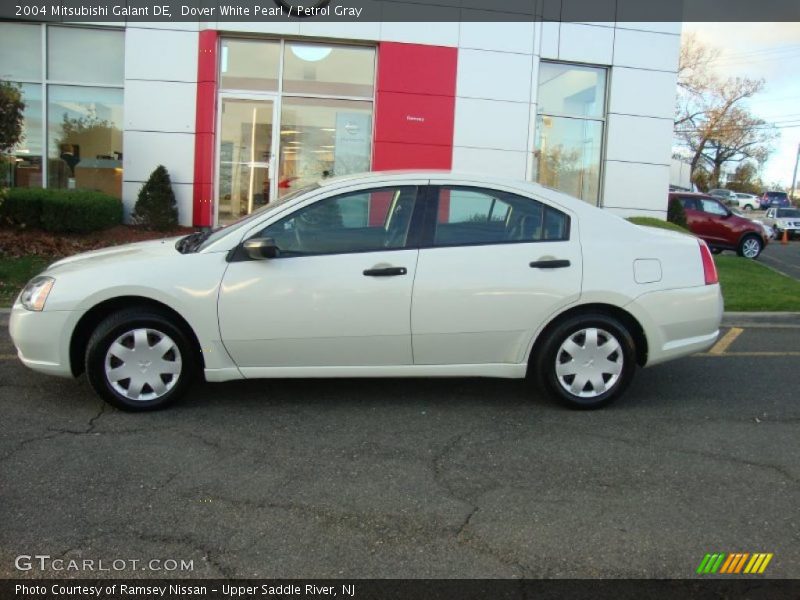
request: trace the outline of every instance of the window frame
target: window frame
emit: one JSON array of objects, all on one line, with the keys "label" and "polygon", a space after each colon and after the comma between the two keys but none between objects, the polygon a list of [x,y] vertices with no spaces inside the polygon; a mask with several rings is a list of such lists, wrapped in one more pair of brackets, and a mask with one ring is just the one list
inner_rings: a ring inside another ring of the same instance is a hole
[{"label": "window frame", "polygon": [[[568,242],[572,240],[572,216],[565,211],[554,207],[545,201],[523,194],[480,185],[453,183],[433,183],[427,186],[423,196],[424,214],[419,249],[437,249],[480,246],[487,246]],[[507,194],[542,205],[544,211],[550,210],[562,215],[565,219],[565,237],[561,239],[517,240],[439,244],[435,243],[436,226],[438,219],[439,194],[442,188],[451,189],[460,189],[487,194]]]},{"label": "window frame", "polygon": [[403,246],[332,252],[318,252],[303,254],[294,254],[280,255],[268,260],[291,259],[298,259],[323,256],[333,256],[401,251],[420,248],[420,238],[424,213],[424,185],[411,182],[398,182],[388,185],[378,185],[355,189],[340,190],[300,205],[289,212],[267,223],[262,223],[246,234],[242,240],[235,248],[231,261],[246,261],[251,260],[242,249],[245,241],[262,237],[264,232],[268,228],[293,218],[300,212],[327,201],[346,196],[386,191],[395,191],[400,188],[414,188],[414,203],[405,242]]},{"label": "window frame", "polygon": [[[612,81],[612,68],[608,65],[571,61],[551,60],[541,59],[539,63],[591,68],[603,71],[605,80],[604,85],[603,107],[602,116],[598,117],[582,116],[552,112],[542,112],[538,102],[532,111],[531,126],[531,140],[534,145],[538,134],[537,128],[539,117],[547,116],[549,117],[579,120],[586,120],[598,122],[602,125],[598,174],[598,192],[595,204],[578,197],[578,199],[594,206],[604,207],[604,189],[607,146],[610,93]],[[537,149],[533,144],[529,151],[528,176],[530,180],[543,185],[533,178],[537,159],[535,154]],[[537,97],[540,82],[536,80]],[[555,189],[563,193],[568,193],[561,190]],[[536,71],[538,77],[540,71]]]},{"label": "window frame", "polygon": [[[77,80],[59,80],[50,78],[48,59],[48,29],[53,27],[60,28],[84,29],[121,32],[123,37],[123,64],[125,59],[125,44],[126,28],[115,26],[101,26],[83,23],[79,24],[56,22],[42,22],[21,21],[17,24],[33,25],[38,26],[40,31],[41,57],[41,77],[37,79],[26,79],[20,78],[8,81],[13,83],[39,85],[41,90],[41,125],[40,132],[42,143],[41,159],[42,163],[41,170],[42,183],[40,187],[31,189],[49,189],[49,146],[50,140],[48,136],[49,112],[49,89],[51,85],[59,86],[112,89],[119,89],[123,91],[123,133],[124,131],[124,74],[122,83],[117,84],[99,83],[90,83]],[[124,134],[123,136],[123,154],[124,152]],[[13,24],[15,21],[7,21]]]}]

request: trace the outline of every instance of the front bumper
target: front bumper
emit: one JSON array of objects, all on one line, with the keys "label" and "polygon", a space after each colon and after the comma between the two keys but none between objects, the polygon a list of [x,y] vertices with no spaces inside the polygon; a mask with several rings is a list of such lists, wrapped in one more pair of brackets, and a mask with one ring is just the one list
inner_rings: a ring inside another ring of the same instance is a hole
[{"label": "front bumper", "polygon": [[69,359],[69,342],[67,332],[67,327],[73,316],[73,311],[43,311],[39,312],[29,311],[16,302],[12,310],[9,321],[9,332],[19,358],[27,367],[43,373],[65,377],[72,377]]}]

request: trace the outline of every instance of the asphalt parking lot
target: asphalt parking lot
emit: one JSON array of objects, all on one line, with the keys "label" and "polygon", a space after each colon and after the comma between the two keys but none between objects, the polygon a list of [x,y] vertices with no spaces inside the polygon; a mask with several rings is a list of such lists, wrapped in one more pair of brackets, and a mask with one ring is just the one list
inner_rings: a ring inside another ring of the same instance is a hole
[{"label": "asphalt parking lot", "polygon": [[[368,380],[256,381],[196,386],[190,400],[156,414],[126,414],[104,406],[83,380],[59,380],[31,373],[15,360],[7,331],[7,315],[0,315],[0,577],[82,576],[321,577],[691,577],[707,552],[774,552],[764,577],[800,577],[800,408],[797,384],[800,343],[799,326],[760,320],[729,330],[712,352],[641,371],[625,397],[607,410],[583,413],[561,409],[522,382],[491,380]],[[75,559],[181,559],[194,561],[192,572],[133,571],[88,573],[14,570],[14,557],[25,554]]]},{"label": "asphalt parking lot", "polygon": [[800,279],[800,240],[791,240],[786,244],[782,244],[780,240],[772,240],[764,250],[757,260],[787,275],[796,279]]}]

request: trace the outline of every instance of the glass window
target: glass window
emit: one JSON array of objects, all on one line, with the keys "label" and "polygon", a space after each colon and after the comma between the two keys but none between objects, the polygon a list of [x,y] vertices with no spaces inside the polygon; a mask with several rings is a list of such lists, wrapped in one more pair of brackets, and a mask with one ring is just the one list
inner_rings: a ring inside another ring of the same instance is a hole
[{"label": "glass window", "polygon": [[538,104],[540,113],[581,117],[603,118],[605,110],[605,70],[601,68],[546,62],[541,62],[539,71]]},{"label": "glass window", "polygon": [[451,187],[441,187],[438,192],[437,221],[434,234],[434,245],[444,246],[561,240],[569,239],[568,216],[532,199],[500,191],[471,188]]},{"label": "glass window", "polygon": [[48,79],[69,82],[117,84],[124,84],[124,31],[105,30],[69,27],[48,27],[47,49],[48,55]]},{"label": "glass window", "polygon": [[372,103],[362,101],[284,97],[282,103],[280,141],[280,176],[278,187],[281,195],[295,188],[304,186],[325,177],[369,171],[372,134]]},{"label": "glass window", "polygon": [[41,81],[42,75],[41,70],[42,65],[41,52],[42,46],[41,27],[37,25],[14,23],[0,23],[0,79],[8,81],[23,80]]},{"label": "glass window", "polygon": [[542,62],[540,66],[537,105],[538,114],[536,126],[534,154],[534,179],[544,185],[564,192],[593,204],[598,204],[605,110],[606,70],[602,68],[576,65]]},{"label": "glass window", "polygon": [[273,127],[273,102],[268,100],[249,100],[224,98],[222,102],[219,150],[219,191],[218,218],[224,222],[236,219],[251,212],[269,201],[271,177],[270,168]]},{"label": "glass window", "polygon": [[403,248],[406,244],[416,197],[416,186],[404,186],[395,188],[383,188],[353,192],[325,199],[299,210],[261,231],[260,236],[273,238],[282,256],[294,256],[361,252]]},{"label": "glass window", "polygon": [[40,84],[21,84],[22,97],[25,103],[22,139],[11,152],[10,160],[2,163],[3,167],[2,177],[0,177],[0,187],[42,187],[42,100]]},{"label": "glass window", "polygon": [[321,44],[317,43],[300,43],[286,42],[284,56],[283,79],[283,91],[289,93],[310,93],[324,95],[365,97],[372,98],[374,87],[375,49],[368,47],[353,47]]},{"label": "glass window", "polygon": [[703,198],[705,199],[701,199],[702,207],[703,212],[714,215],[719,216],[727,216],[728,212],[718,201],[707,199]]},{"label": "glass window", "polygon": [[280,42],[268,41],[225,39],[221,43],[220,58],[220,84],[222,88],[227,89],[278,91],[278,77],[280,53]]},{"label": "glass window", "polygon": [[592,203],[597,203],[599,196],[599,189],[603,123],[598,121],[540,115],[537,120],[535,141],[536,145],[534,167],[535,179],[541,184],[564,192]]},{"label": "glass window", "polygon": [[47,115],[48,121],[48,187],[95,189],[121,198],[122,178],[122,133],[123,89],[70,86],[49,86]]}]

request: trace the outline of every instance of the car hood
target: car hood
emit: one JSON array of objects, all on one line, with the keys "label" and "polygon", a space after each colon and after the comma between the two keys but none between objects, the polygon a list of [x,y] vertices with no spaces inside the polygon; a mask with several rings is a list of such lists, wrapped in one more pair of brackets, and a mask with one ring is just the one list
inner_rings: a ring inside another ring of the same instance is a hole
[{"label": "car hood", "polygon": [[132,260],[151,259],[161,256],[173,256],[178,252],[175,247],[175,243],[181,237],[174,237],[109,247],[79,254],[62,259],[50,265],[46,272],[64,271],[87,267],[99,266],[112,262],[118,264]]}]

